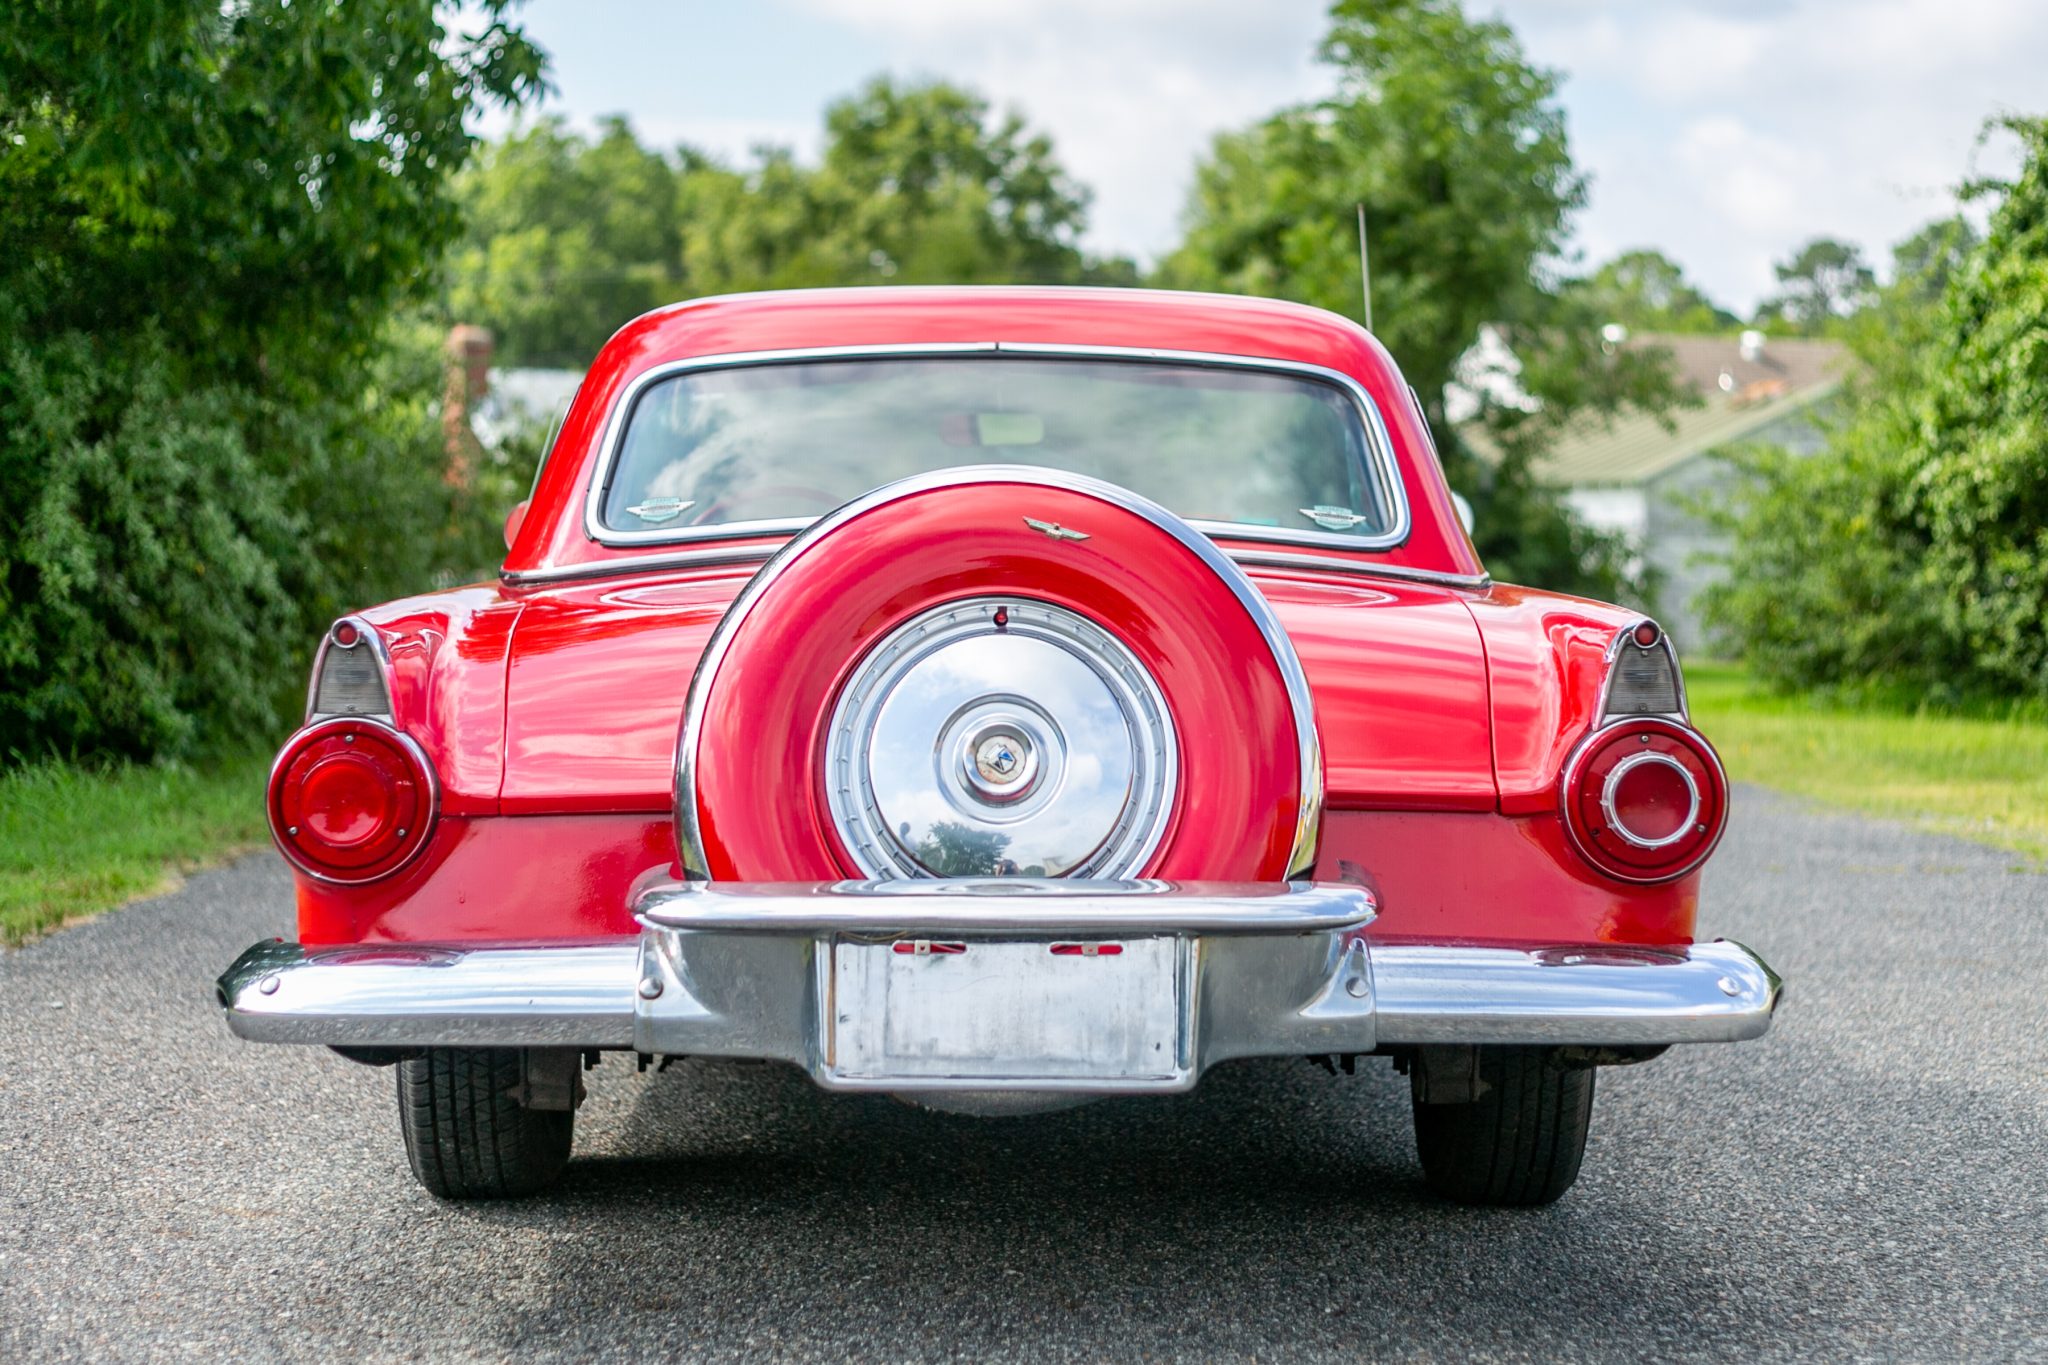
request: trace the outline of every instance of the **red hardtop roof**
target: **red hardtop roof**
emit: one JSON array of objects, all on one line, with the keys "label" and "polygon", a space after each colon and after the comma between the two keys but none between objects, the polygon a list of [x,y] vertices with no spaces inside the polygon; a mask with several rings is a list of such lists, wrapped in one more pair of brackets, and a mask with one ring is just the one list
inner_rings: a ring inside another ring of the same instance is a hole
[{"label": "red hardtop roof", "polygon": [[1212,354],[1314,365],[1346,374],[1370,394],[1392,438],[1414,521],[1405,544],[1370,557],[1388,564],[1455,574],[1476,574],[1480,567],[1462,530],[1405,383],[1384,347],[1359,325],[1330,311],[1289,302],[1240,296],[1137,289],[1023,286],[893,286],[782,291],[703,298],[658,309],[628,323],[604,345],[578,390],[504,568],[515,576],[599,564],[625,556],[586,537],[580,512],[609,416],[625,388],[654,367],[705,357],[874,347],[1002,344]]},{"label": "red hardtop roof", "polygon": [[1238,296],[1139,289],[1020,286],[906,286],[821,289],[733,295],[691,301],[655,310],[624,326],[603,349],[592,371],[616,365],[631,375],[648,366],[698,356],[822,347],[1000,342],[1083,345],[1238,354],[1324,365],[1349,371],[1361,362],[1393,363],[1360,325],[1326,310],[1295,303]]}]

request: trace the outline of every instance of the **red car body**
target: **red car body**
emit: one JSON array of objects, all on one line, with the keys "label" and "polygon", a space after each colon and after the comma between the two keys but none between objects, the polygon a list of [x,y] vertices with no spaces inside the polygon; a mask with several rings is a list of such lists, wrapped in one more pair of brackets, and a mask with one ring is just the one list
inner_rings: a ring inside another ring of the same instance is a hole
[{"label": "red car body", "polygon": [[1382,902],[1375,936],[1483,942],[1685,944],[1692,940],[1700,873],[1648,887],[1605,878],[1572,850],[1560,816],[1558,780],[1566,758],[1595,722],[1608,644],[1639,615],[1603,604],[1489,582],[1463,529],[1411,392],[1383,348],[1364,330],[1324,311],[1259,299],[1039,288],[843,290],[748,296],[681,305],[636,320],[608,343],[580,386],[513,539],[500,583],[403,600],[361,614],[384,636],[397,682],[394,708],[442,777],[442,819],[425,854],[390,881],[343,887],[300,876],[299,933],[306,944],[635,934],[627,893],[640,874],[673,862],[672,791],[676,731],[695,660],[727,607],[782,539],[723,542],[700,558],[601,547],[585,536],[580,511],[617,395],[649,368],[689,357],[865,346],[1009,341],[1267,357],[1339,370],[1366,388],[1386,421],[1414,516],[1408,540],[1389,551],[1301,554],[1256,541],[1224,542],[1280,614],[1312,685],[1328,775],[1318,879],[1367,878]]},{"label": "red car body", "polygon": [[[298,944],[257,944],[220,982],[230,1024],[247,1038],[330,1044],[363,1061],[404,1061],[399,1093],[416,1174],[439,1194],[505,1194],[537,1187],[551,1174],[478,1168],[448,1115],[507,1102],[524,1144],[568,1154],[567,1114],[582,1097],[569,1060],[611,1048],[794,1060],[832,1088],[896,1088],[846,1070],[825,1015],[851,978],[820,976],[850,942],[924,956],[1043,947],[1078,961],[1150,949],[1100,937],[1119,921],[1099,905],[986,919],[974,898],[1005,889],[939,880],[936,902],[884,896],[828,810],[826,719],[881,633],[968,600],[968,580],[1028,584],[1028,598],[1118,635],[1171,699],[1181,770],[1139,874],[1192,909],[1141,920],[1181,943],[1180,1067],[1132,1089],[1186,1088],[1209,1061],[1254,1054],[1383,1052],[1414,1076],[1419,1141],[1432,1182],[1455,1198],[1523,1203],[1555,1198],[1576,1174],[1594,1066],[1642,1060],[1674,1042],[1750,1038],[1767,1029],[1779,983],[1747,949],[1693,944],[1702,865],[1726,822],[1727,788],[1711,749],[1690,727],[1670,642],[1638,612],[1490,581],[1467,536],[1415,397],[1382,345],[1356,324],[1317,309],[1242,297],[1055,288],[896,288],[753,295],[683,303],[632,321],[602,349],[567,410],[529,500],[512,514],[500,581],[391,602],[338,622],[316,665],[309,728],[287,745],[271,783],[272,826],[297,871]],[[605,537],[595,511],[638,391],[674,371],[854,357],[1006,354],[1282,370],[1340,387],[1368,414],[1404,507],[1399,528],[1369,544],[1247,523],[1187,523],[1116,488],[992,466],[883,489],[813,523]],[[334,649],[381,672],[385,711],[358,719],[318,703]],[[1670,831],[1638,839],[1616,807],[1624,773],[1641,767],[1685,808]],[[997,1089],[1122,1094],[1117,1083],[1051,1067],[958,1084],[940,1097],[965,1104]],[[775,692],[781,707],[706,704],[727,643],[746,631],[751,689]],[[1567,1139],[1502,1156],[1469,1135],[1512,1144],[1505,1095]],[[310,856],[298,821],[316,819],[355,851],[348,876]],[[1255,882],[1302,906],[1299,932],[1258,918]],[[1229,1039],[1197,1057],[1198,1012]],[[369,782],[377,815],[336,815]],[[817,897],[870,897],[851,921]],[[703,1020],[752,1008],[759,1016],[713,1031]],[[1262,653],[1256,621],[1281,671],[1240,661]],[[1279,743],[1291,705],[1302,745]]]}]

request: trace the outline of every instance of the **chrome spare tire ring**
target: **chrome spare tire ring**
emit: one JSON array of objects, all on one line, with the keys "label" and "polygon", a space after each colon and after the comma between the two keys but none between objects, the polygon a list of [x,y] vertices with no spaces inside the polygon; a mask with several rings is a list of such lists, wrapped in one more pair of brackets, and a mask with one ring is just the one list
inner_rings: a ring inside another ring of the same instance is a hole
[{"label": "chrome spare tire ring", "polygon": [[964,598],[916,615],[883,638],[853,670],[834,709],[826,744],[827,799],[835,826],[864,875],[879,879],[1003,875],[1123,877],[1137,874],[1165,834],[1178,781],[1178,740],[1166,699],[1149,673],[1123,642],[1087,617],[1052,604],[1006,595]]}]

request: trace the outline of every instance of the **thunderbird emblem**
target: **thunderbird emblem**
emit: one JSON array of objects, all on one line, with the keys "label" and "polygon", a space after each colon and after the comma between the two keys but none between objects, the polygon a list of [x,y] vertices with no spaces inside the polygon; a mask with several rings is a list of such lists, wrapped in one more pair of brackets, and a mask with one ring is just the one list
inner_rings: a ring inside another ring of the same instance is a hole
[{"label": "thunderbird emblem", "polygon": [[1055,540],[1080,541],[1088,539],[1089,534],[1064,527],[1056,523],[1027,516],[1022,519],[1028,527]]},{"label": "thunderbird emblem", "polygon": [[632,506],[625,509],[632,515],[644,521],[659,523],[671,520],[695,505],[695,501],[672,497],[656,497]]}]

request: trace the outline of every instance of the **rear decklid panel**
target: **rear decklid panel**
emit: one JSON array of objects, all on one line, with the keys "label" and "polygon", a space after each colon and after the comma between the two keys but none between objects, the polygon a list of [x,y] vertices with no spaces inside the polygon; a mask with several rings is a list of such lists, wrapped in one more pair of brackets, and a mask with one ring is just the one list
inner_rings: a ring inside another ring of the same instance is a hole
[{"label": "rear decklid panel", "polygon": [[[507,694],[503,809],[507,813],[668,810],[678,725],[694,668],[716,624],[749,575],[740,570],[684,579],[616,581],[551,589],[529,597],[514,638]],[[1328,804],[1334,808],[1491,810],[1495,803],[1485,670],[1476,627],[1455,593],[1426,585],[1274,574],[1256,580],[1284,621],[1314,692],[1323,745]],[[1182,725],[1216,722],[1182,717]]]}]

